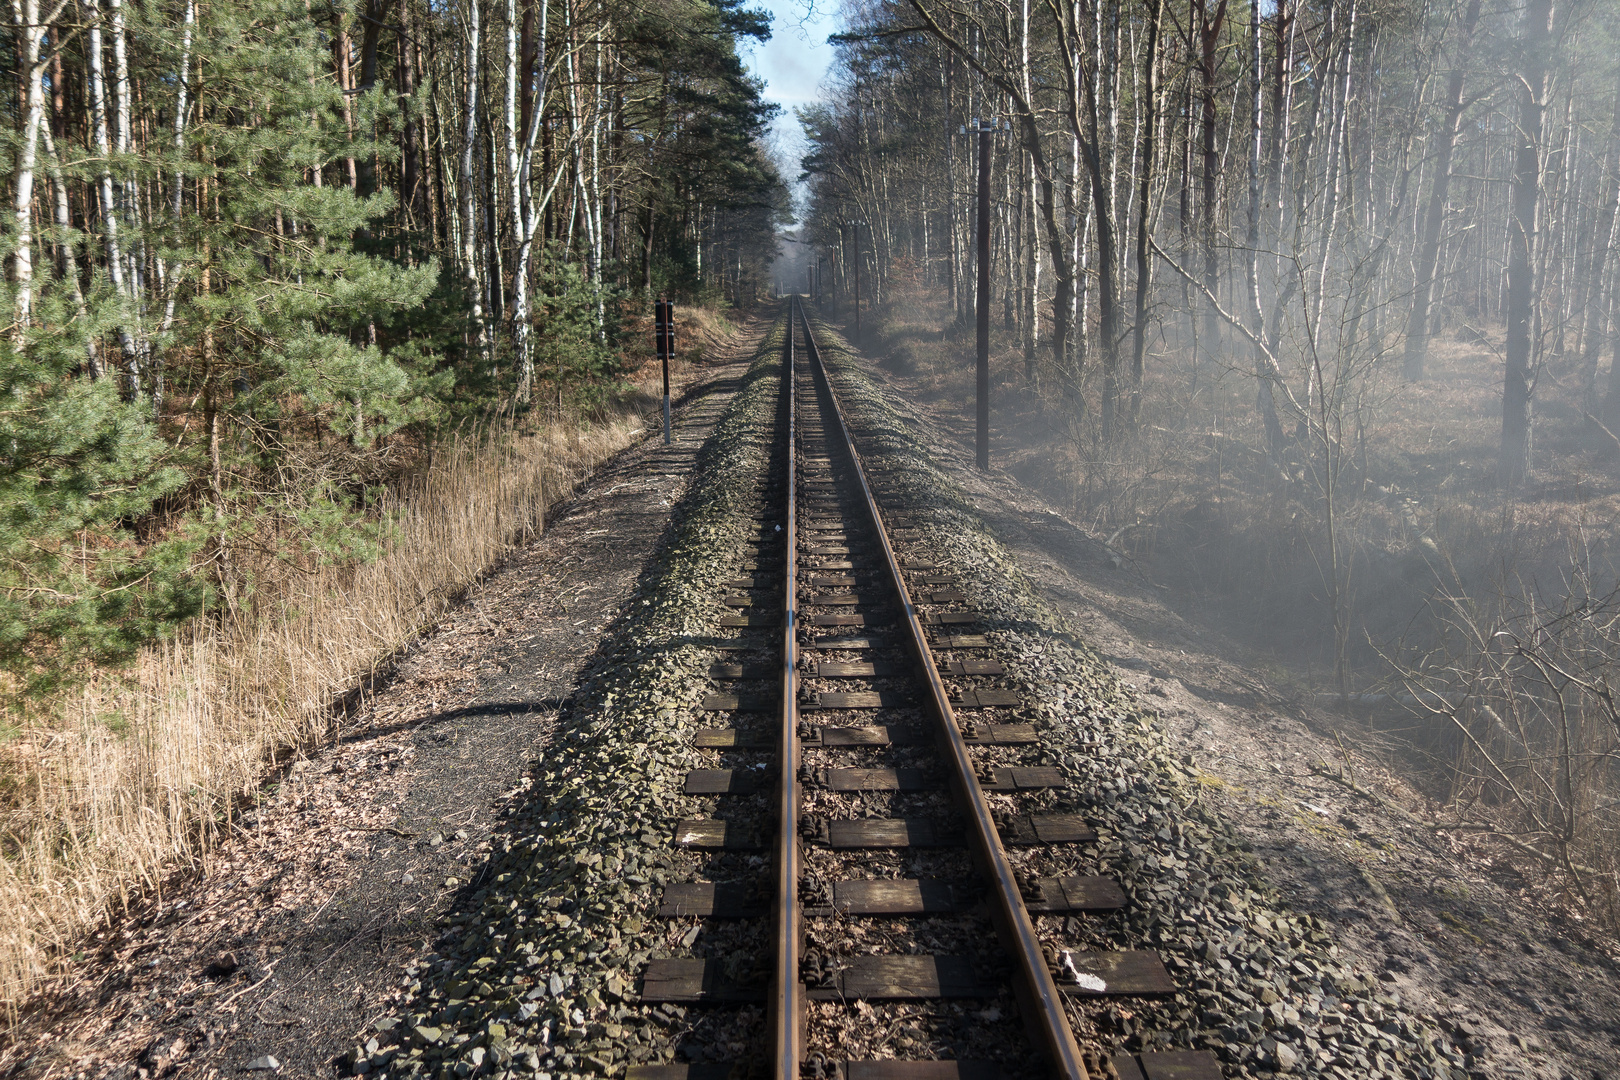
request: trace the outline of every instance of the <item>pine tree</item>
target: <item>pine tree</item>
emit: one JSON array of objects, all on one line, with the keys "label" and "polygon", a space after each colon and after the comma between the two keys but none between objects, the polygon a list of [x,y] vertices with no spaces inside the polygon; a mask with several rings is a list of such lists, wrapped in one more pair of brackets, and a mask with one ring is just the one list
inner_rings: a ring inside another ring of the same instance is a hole
[{"label": "pine tree", "polygon": [[[183,532],[148,544],[131,526],[148,514],[155,501],[178,490],[187,479],[143,408],[122,399],[112,381],[92,381],[74,373],[83,360],[78,332],[48,331],[29,337],[20,350],[14,340],[0,341],[0,670],[8,676],[5,697],[52,691],[90,665],[126,662],[138,648],[200,610],[206,595],[204,584],[188,570],[197,544]],[[60,308],[61,293],[45,293],[35,305],[51,326],[65,327],[73,312]]]},{"label": "pine tree", "polygon": [[[551,8],[545,0],[470,0],[466,5],[289,0],[21,3],[12,17],[20,80],[9,140],[0,143],[14,207],[0,238],[13,321],[0,362],[0,468],[0,662],[23,692],[56,685],[86,662],[115,662],[209,605],[251,604],[255,578],[274,563],[365,558],[386,528],[368,509],[377,488],[400,478],[442,425],[556,393],[584,404],[614,390],[624,366],[618,334],[631,284],[698,289],[704,248],[721,257],[739,299],[765,279],[785,190],[758,143],[772,114],[736,53],[738,37],[768,37],[768,17],[731,1],[683,0],[657,12],[617,4]],[[477,84],[505,52],[507,98]]]}]

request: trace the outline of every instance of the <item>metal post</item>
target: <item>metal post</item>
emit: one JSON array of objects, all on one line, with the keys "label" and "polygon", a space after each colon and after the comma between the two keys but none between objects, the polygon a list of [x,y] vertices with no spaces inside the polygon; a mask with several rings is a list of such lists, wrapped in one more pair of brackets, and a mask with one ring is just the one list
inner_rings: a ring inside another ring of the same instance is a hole
[{"label": "metal post", "polygon": [[988,122],[976,122],[979,140],[977,258],[978,268],[977,291],[977,366],[976,370],[977,412],[976,448],[977,466],[982,472],[989,470],[989,333],[990,311],[990,252],[991,248],[990,203],[991,128]]},{"label": "metal post", "polygon": [[662,368],[663,390],[663,435],[666,446],[672,443],[669,363],[674,345],[674,328],[673,303],[661,295],[655,305],[655,332],[658,354]]}]

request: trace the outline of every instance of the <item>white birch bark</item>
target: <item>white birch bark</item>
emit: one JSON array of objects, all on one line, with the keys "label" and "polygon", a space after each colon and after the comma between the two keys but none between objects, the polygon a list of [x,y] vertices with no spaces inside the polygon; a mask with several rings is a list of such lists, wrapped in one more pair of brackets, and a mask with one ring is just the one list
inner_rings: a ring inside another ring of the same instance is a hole
[{"label": "white birch bark", "polygon": [[88,18],[86,61],[94,143],[98,156],[97,188],[102,218],[103,237],[108,275],[116,294],[127,308],[119,317],[118,334],[128,373],[130,393],[139,394],[141,390],[141,373],[138,366],[134,339],[128,327],[128,285],[125,275],[120,240],[120,210],[115,194],[112,173],[112,145],[106,98],[102,32],[103,17],[98,0],[84,0]]},{"label": "white birch bark", "polygon": [[122,0],[108,0],[114,64],[113,102],[116,110],[114,121],[114,145],[119,161],[118,170],[121,178],[114,185],[121,232],[124,237],[125,285],[130,302],[129,313],[134,325],[129,360],[133,379],[143,377],[150,383],[151,343],[144,327],[147,296],[145,274],[146,260],[146,240],[140,225],[138,182],[129,174],[128,157],[133,149],[133,112],[125,14]]},{"label": "white birch bark", "polygon": [[517,218],[520,231],[519,246],[513,274],[515,340],[519,378],[517,399],[526,404],[532,400],[534,368],[527,275],[532,258],[533,239],[561,175],[561,168],[554,176],[544,196],[538,202],[533,198],[532,171],[534,149],[543,121],[548,84],[548,63],[546,54],[548,11],[546,0],[537,0],[540,6],[539,32],[536,41],[536,60],[538,75],[530,121],[517,169]]},{"label": "white birch bark", "polygon": [[[1264,55],[1262,41],[1262,17],[1256,12],[1250,16],[1252,75],[1250,85],[1250,110],[1248,198],[1248,228],[1245,247],[1245,274],[1250,310],[1253,341],[1260,342],[1266,332],[1259,274],[1263,187],[1262,166],[1263,142],[1263,107]],[[1271,366],[1265,349],[1256,343],[1254,350],[1257,402],[1267,436],[1268,451],[1276,458],[1282,451],[1283,433],[1277,416]]]},{"label": "white birch bark", "polygon": [[[1027,281],[1028,295],[1026,313],[1028,324],[1026,374],[1034,378],[1034,358],[1040,344],[1039,325],[1040,281],[1042,265],[1042,255],[1037,237],[1037,224],[1039,193],[1039,178],[1032,159],[1026,154],[1022,157],[1029,166],[1027,202],[1028,207],[1027,222],[1021,220],[1020,229],[1029,229]],[[1021,82],[1025,100],[1031,100],[1030,15],[1029,0],[1021,0]]]},{"label": "white birch bark", "polygon": [[[132,148],[132,116],[126,28],[122,0],[108,0],[114,63],[113,101],[116,112],[114,118],[114,148],[121,157],[128,155]],[[126,180],[119,180],[117,184],[116,196],[126,229],[131,228],[135,207],[134,184]],[[132,286],[136,283],[135,266],[132,254],[126,254],[131,260],[128,279]]]},{"label": "white birch bark", "polygon": [[475,342],[480,359],[487,361],[490,352],[478,263],[477,193],[474,178],[474,157],[477,134],[477,120],[479,101],[479,73],[481,34],[478,0],[467,0],[468,15],[465,36],[465,89],[462,142],[457,194],[461,204],[461,251],[465,281],[468,289]]},{"label": "white birch bark", "polygon": [[577,50],[572,5],[567,3],[564,8],[566,49],[565,58],[568,92],[569,152],[566,157],[573,167],[569,213],[564,242],[565,250],[572,248],[582,200],[580,137],[584,123],[583,106],[581,102],[576,57]]},{"label": "white birch bark", "polygon": [[[520,160],[517,107],[521,58],[519,39],[518,8],[516,0],[506,0],[506,56],[504,118],[507,175],[510,185],[509,195],[515,243],[521,250],[526,243],[526,221],[522,194],[523,180]],[[532,361],[525,355],[524,326],[528,319],[526,268],[519,259],[513,270],[511,285],[513,342],[518,380],[517,399],[528,403],[532,382]]]},{"label": "white birch bark", "polygon": [[[1327,205],[1323,213],[1324,230],[1314,290],[1307,298],[1304,328],[1313,353],[1320,341],[1320,330],[1323,322],[1327,280],[1342,212],[1341,194],[1353,76],[1353,54],[1359,5],[1357,0],[1351,0],[1348,16],[1348,27],[1342,51],[1343,72],[1333,72],[1338,77],[1329,81],[1330,92],[1338,90],[1331,103],[1325,196]],[[1304,435],[1316,396],[1326,391],[1317,382],[1316,364],[1306,364],[1304,389],[1301,396],[1305,406],[1300,436]]]},{"label": "white birch bark", "polygon": [[592,260],[591,275],[596,302],[597,338],[605,341],[605,301],[601,282],[603,253],[603,237],[600,148],[602,122],[605,110],[604,61],[605,46],[603,40],[608,28],[608,22],[604,19],[598,26],[596,45],[595,95],[591,133],[590,199],[587,205],[587,212],[594,217],[591,233]]},{"label": "white birch bark", "polygon": [[[178,233],[184,208],[185,176],[183,165],[186,147],[186,134],[190,108],[189,87],[191,53],[196,16],[196,0],[186,0],[182,20],[182,44],[177,76],[176,100],[172,124],[172,140],[174,151],[174,166],[170,179],[170,225]],[[160,342],[171,331],[174,321],[179,282],[179,262],[170,265],[160,258],[156,263],[160,284],[164,293],[164,311],[158,330]],[[150,369],[152,407],[155,415],[161,415],[165,393],[162,345],[154,349]]]},{"label": "white birch bark", "polygon": [[516,243],[521,244],[523,237],[522,202],[520,172],[517,104],[521,58],[519,43],[518,9],[516,0],[506,0],[505,9],[507,27],[504,114],[504,130],[506,153],[507,176],[510,186],[509,197]]},{"label": "white birch bark", "polygon": [[32,214],[38,138],[45,107],[43,81],[49,58],[41,55],[45,34],[62,12],[67,0],[57,3],[50,14],[42,18],[38,0],[12,0],[12,15],[21,50],[25,82],[22,129],[14,182],[13,199],[15,242],[13,257],[13,274],[17,287],[14,304],[14,336],[20,339],[31,315],[33,299],[33,243]]}]

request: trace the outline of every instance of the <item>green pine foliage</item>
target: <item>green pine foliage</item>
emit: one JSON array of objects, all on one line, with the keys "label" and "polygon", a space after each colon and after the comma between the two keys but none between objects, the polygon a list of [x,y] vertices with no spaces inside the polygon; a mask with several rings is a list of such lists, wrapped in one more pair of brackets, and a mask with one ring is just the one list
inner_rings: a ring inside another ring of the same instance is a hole
[{"label": "green pine foliage", "polygon": [[[738,57],[739,38],[767,39],[769,16],[729,0],[678,0],[657,10],[606,3],[578,24],[519,0],[526,34],[548,27],[531,52],[523,107],[547,118],[531,170],[531,199],[548,193],[527,273],[533,389],[517,392],[516,267],[519,243],[501,90],[509,69],[501,3],[483,0],[472,188],[477,239],[464,244],[468,189],[462,181],[468,11],[409,0],[247,0],[225,5],[172,1],[121,6],[122,48],[111,8],[100,5],[100,76],[91,53],[96,8],[77,4],[44,37],[44,121],[34,132],[30,306],[13,274],[1,296],[18,318],[0,346],[0,696],[25,702],[135,654],[200,613],[238,619],[274,609],[278,577],[374,558],[391,533],[378,497],[414,477],[440,437],[502,414],[528,424],[557,423],[620,392],[650,284],[686,298],[722,295],[745,305],[764,281],[786,192],[760,141],[774,113]],[[27,114],[9,110],[0,171],[21,179]],[[11,256],[23,241],[10,219],[0,230],[0,254]]]},{"label": "green pine foliage", "polygon": [[[585,277],[579,264],[552,250],[544,261],[540,272],[541,294],[537,300],[534,323],[537,340],[537,368],[542,377],[580,405],[593,406],[619,387],[624,368],[623,352],[618,348],[617,318],[603,326],[598,323],[598,289]],[[620,295],[616,290],[600,295],[605,319],[616,315],[620,308]]]},{"label": "green pine foliage", "polygon": [[[134,321],[132,307],[99,270],[91,276],[82,317],[67,279],[47,282],[35,307],[37,325],[0,347],[0,551],[0,665],[23,696],[54,690],[97,665],[116,664],[204,609],[210,595],[242,603],[252,596],[254,554],[304,563],[373,555],[383,527],[365,512],[379,478],[377,465],[355,451],[410,424],[433,421],[447,380],[422,350],[374,345],[372,326],[418,309],[440,279],[436,260],[407,266],[357,247],[396,206],[386,190],[362,199],[349,187],[311,184],[309,179],[343,154],[393,154],[390,145],[349,142],[336,87],[311,75],[329,62],[329,49],[303,4],[281,0],[201,7],[193,46],[198,94],[186,144],[125,163],[137,178],[187,176],[187,196],[180,215],[159,214],[145,235],[127,235],[126,246],[145,242],[162,263],[176,302],[171,329],[150,336],[150,362],[118,379],[85,377],[87,345],[97,342],[104,360],[119,358],[117,329]],[[173,70],[179,46],[171,28],[140,23],[166,11],[131,8],[135,31],[157,46],[143,54],[155,71]],[[302,448],[316,428],[351,452],[311,456]],[[226,431],[215,476],[208,426]],[[175,406],[196,402],[202,414],[176,415]],[[68,170],[92,181],[93,163]],[[156,414],[151,394],[160,384],[164,394]]]},{"label": "green pine foliage", "polygon": [[145,542],[134,524],[148,516],[155,501],[182,488],[187,476],[143,408],[122,400],[114,383],[70,376],[78,359],[46,335],[23,350],[10,341],[0,342],[0,667],[14,691],[24,694],[48,693],[91,665],[125,663],[140,646],[201,610],[208,588],[189,568],[198,543],[184,530]]},{"label": "green pine foliage", "polygon": [[381,436],[423,416],[423,404],[406,368],[369,340],[375,322],[418,308],[432,292],[440,274],[435,259],[410,267],[361,249],[359,243],[395,209],[395,198],[386,189],[364,199],[346,185],[313,186],[307,179],[341,156],[393,155],[394,147],[364,139],[351,142],[340,118],[340,92],[328,82],[310,78],[323,64],[328,48],[299,1],[257,0],[252,5],[208,7],[202,11],[199,84],[208,88],[199,101],[199,121],[187,135],[217,188],[217,198],[160,234],[161,246],[187,284],[165,352],[185,358],[175,377],[184,390],[219,395],[233,418],[262,431],[320,423],[348,439]]}]

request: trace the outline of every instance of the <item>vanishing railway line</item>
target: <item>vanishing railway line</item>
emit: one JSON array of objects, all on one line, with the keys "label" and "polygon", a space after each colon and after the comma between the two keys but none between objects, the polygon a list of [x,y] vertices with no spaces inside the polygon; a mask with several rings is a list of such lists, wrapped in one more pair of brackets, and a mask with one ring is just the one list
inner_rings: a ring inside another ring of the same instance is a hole
[{"label": "vanishing railway line", "polygon": [[[707,879],[667,886],[659,913],[668,918],[700,917],[729,948],[700,959],[654,959],[642,973],[641,1002],[753,1012],[750,1038],[705,1052],[700,1063],[631,1066],[629,1080],[700,1080],[761,1075],[859,1080],[1118,1075],[1125,1080],[1202,1080],[1221,1076],[1214,1056],[1201,1052],[1121,1054],[1106,1062],[1083,1054],[1072,1030],[1069,998],[1174,994],[1175,986],[1155,953],[1065,949],[1065,920],[1116,910],[1127,900],[1115,882],[1099,877],[1040,877],[1026,870],[1018,852],[1095,840],[1057,768],[1041,762],[1041,731],[1018,717],[1019,695],[995,686],[1003,670],[949,569],[917,552],[922,538],[890,491],[883,459],[862,460],[796,298],[790,301],[776,455],[758,494],[759,532],[727,590],[712,677],[721,687],[703,706],[730,722],[695,732],[696,745],[717,754],[716,767],[691,771],[684,788],[710,811],[680,824],[676,844],[704,853]],[[916,1032],[874,1056],[883,1040],[859,1032],[886,1023],[888,1032]]]}]

